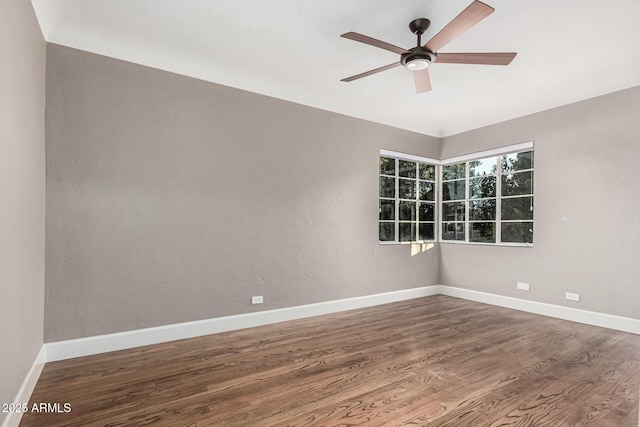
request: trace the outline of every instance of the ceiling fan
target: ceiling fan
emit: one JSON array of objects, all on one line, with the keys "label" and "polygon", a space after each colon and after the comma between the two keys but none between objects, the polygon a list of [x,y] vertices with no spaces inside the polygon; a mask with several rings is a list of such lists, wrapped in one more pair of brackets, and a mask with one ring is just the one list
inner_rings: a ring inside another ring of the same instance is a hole
[{"label": "ceiling fan", "polygon": [[496,10],[480,1],[475,0],[430,40],[422,46],[421,37],[430,26],[430,20],[425,18],[414,19],[409,25],[409,29],[417,36],[417,44],[415,48],[406,49],[354,32],[348,32],[340,36],[399,54],[400,54],[400,61],[340,80],[349,82],[400,66],[404,66],[413,73],[417,93],[429,92],[432,88],[428,68],[430,64],[435,62],[446,63],[496,65],[508,65],[517,54],[516,52],[464,53],[437,53],[441,48],[485,18]]}]

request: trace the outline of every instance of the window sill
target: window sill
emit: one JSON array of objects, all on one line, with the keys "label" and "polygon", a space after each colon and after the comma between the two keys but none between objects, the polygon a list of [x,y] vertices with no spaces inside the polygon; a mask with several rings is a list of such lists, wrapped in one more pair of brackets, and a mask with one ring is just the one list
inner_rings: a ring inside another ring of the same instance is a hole
[{"label": "window sill", "polygon": [[531,243],[502,243],[498,244],[494,243],[472,242],[451,241],[425,241],[403,242],[379,241],[379,246],[409,245],[416,244],[445,244],[462,245],[479,246],[502,247],[512,247],[529,248],[533,248],[534,245]]},{"label": "window sill", "polygon": [[421,241],[400,242],[388,241],[380,241],[378,242],[380,246],[402,245],[423,244],[435,244],[439,243],[439,242],[431,240],[426,240]]},{"label": "window sill", "polygon": [[437,243],[444,244],[462,245],[481,246],[504,247],[515,247],[532,248],[534,243],[492,243],[476,242],[472,242],[454,241],[446,240],[444,241],[440,241]]}]

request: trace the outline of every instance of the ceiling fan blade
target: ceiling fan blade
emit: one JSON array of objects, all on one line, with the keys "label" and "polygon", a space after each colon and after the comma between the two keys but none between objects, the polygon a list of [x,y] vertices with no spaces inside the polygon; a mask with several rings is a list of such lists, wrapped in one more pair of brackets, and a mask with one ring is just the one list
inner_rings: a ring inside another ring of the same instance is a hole
[{"label": "ceiling fan blade", "polygon": [[432,90],[429,71],[427,67],[426,69],[418,71],[413,71],[414,80],[416,89],[416,93],[420,93],[427,92]]},{"label": "ceiling fan blade", "polygon": [[340,80],[344,82],[349,82],[374,74],[391,69],[402,65],[399,61],[395,63],[391,64],[371,70],[366,72],[349,77],[342,79]]},{"label": "ceiling fan blade", "polygon": [[503,52],[499,53],[442,53],[437,55],[436,62],[441,63],[474,64],[489,65],[509,65],[518,53],[515,52]]},{"label": "ceiling fan blade", "polygon": [[342,34],[341,37],[349,39],[370,45],[376,47],[384,49],[395,53],[400,54],[408,53],[409,51],[403,48],[369,37],[358,33],[352,32],[347,32],[349,33]]},{"label": "ceiling fan blade", "polygon": [[437,53],[438,50],[488,16],[496,10],[477,0],[475,0],[455,18],[430,40],[423,46],[427,49]]}]

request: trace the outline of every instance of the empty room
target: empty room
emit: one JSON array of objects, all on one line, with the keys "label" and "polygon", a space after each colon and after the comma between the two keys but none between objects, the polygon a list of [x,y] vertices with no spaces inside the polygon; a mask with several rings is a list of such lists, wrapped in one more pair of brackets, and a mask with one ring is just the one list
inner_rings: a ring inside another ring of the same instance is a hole
[{"label": "empty room", "polygon": [[638,427],[640,418],[640,196],[637,171],[640,160],[640,4],[637,0],[537,2],[498,0],[309,1],[3,0],[0,4],[0,310],[0,426],[549,426]]}]

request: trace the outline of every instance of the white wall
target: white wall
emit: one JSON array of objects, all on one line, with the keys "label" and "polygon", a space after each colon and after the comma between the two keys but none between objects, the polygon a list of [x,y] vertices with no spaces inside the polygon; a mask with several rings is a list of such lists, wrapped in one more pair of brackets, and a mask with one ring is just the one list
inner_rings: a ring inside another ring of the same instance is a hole
[{"label": "white wall", "polygon": [[[30,2],[23,0],[3,0],[0,4],[0,142],[0,402],[12,403],[20,387],[43,344],[44,242],[45,161],[44,156],[45,60],[45,43],[39,28]],[[7,415],[0,412],[0,425]]]}]

